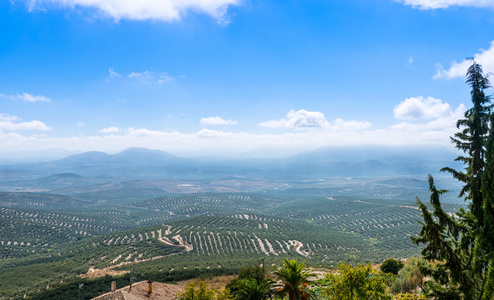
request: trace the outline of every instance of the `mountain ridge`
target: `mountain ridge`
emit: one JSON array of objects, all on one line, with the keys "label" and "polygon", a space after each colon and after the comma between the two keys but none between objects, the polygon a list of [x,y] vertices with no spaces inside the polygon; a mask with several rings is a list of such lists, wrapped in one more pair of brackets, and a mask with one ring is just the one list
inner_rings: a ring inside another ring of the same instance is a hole
[{"label": "mountain ridge", "polygon": [[47,176],[66,173],[72,173],[85,177],[120,177],[134,179],[180,179],[195,180],[234,177],[240,176],[245,178],[260,179],[292,178],[297,179],[315,179],[338,176],[349,177],[377,177],[403,175],[415,176],[438,172],[441,168],[447,166],[461,169],[461,164],[452,162],[456,154],[443,147],[396,147],[370,146],[368,147],[325,147],[284,158],[267,159],[263,158],[230,158],[208,157],[185,158],[177,156],[161,150],[153,150],[145,148],[130,148],[115,154],[93,151],[72,155],[65,158],[44,163],[37,163],[26,165],[8,165],[0,168],[16,169]]}]

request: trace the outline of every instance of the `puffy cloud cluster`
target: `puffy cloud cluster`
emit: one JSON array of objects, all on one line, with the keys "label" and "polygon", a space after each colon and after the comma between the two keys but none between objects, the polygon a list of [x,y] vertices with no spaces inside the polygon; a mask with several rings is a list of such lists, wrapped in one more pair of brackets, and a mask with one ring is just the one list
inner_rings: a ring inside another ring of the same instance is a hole
[{"label": "puffy cloud cluster", "polygon": [[[460,77],[465,77],[467,70],[471,65],[473,61],[465,59],[460,62],[453,61],[449,69],[445,69],[441,66],[439,66],[437,72],[434,77],[436,79],[450,79]],[[483,66],[484,73],[494,72],[494,41],[490,43],[490,48],[486,50],[481,49],[480,52],[475,54],[474,57],[475,61]]]},{"label": "puffy cloud cluster", "polygon": [[[457,129],[455,125],[457,120],[464,117],[464,114],[467,108],[462,104],[454,111],[445,116],[434,119],[425,123],[414,123],[404,122],[394,125],[390,128],[404,132],[415,132],[438,131],[446,130],[449,132],[453,132]],[[448,135],[452,135],[451,133]]]},{"label": "puffy cloud cluster", "polygon": [[201,118],[200,122],[202,126],[203,125],[233,125],[237,124],[237,122],[233,120],[229,119],[230,120],[225,120],[218,116],[214,116],[216,117]]},{"label": "puffy cloud cluster", "polygon": [[420,96],[418,97],[414,97],[408,98],[403,101],[394,108],[394,114],[397,119],[410,120],[425,119],[440,118],[450,116],[452,113],[450,109],[450,105],[447,103],[443,103],[442,100],[431,97],[424,98]]},{"label": "puffy cloud cluster", "polygon": [[107,127],[109,128],[104,128],[97,131],[100,133],[108,134],[117,133],[121,131],[122,130],[116,127]]},{"label": "puffy cloud cluster", "polygon": [[207,14],[221,22],[227,21],[227,10],[229,6],[240,4],[241,0],[26,0],[31,11],[39,8],[46,9],[46,4],[54,4],[73,8],[80,7],[96,9],[103,14],[116,20],[124,19],[141,20],[179,21],[188,11]]},{"label": "puffy cloud cluster", "polygon": [[[456,121],[461,118],[466,110],[464,104],[452,111],[449,104],[441,100],[430,97],[413,97],[404,100],[395,107],[394,112],[397,119],[404,120],[389,126],[374,129],[369,121],[346,121],[340,118],[328,122],[322,112],[302,110],[288,112],[285,118],[261,123],[263,127],[289,129],[281,133],[220,131],[203,128],[194,132],[185,132],[174,130],[159,130],[129,127],[125,129],[113,126],[97,130],[103,134],[93,135],[58,137],[35,135],[23,135],[11,131],[30,130],[50,130],[45,124],[39,121],[23,122],[15,116],[0,113],[0,141],[3,151],[13,150],[40,149],[51,147],[60,147],[72,150],[85,150],[116,151],[137,146],[165,150],[180,153],[202,149],[222,149],[217,152],[230,153],[241,153],[261,147],[282,147],[286,149],[310,149],[330,145],[388,145],[435,144],[450,145],[449,137],[457,132]],[[211,117],[206,122],[214,123],[235,122],[217,117]]]},{"label": "puffy cloud cluster", "polygon": [[279,120],[273,120],[260,123],[259,126],[269,128],[303,129],[316,128],[325,128],[333,130],[362,130],[371,127],[371,123],[367,121],[363,122],[357,121],[345,121],[339,118],[329,123],[322,112],[307,111],[302,109],[297,111],[291,110],[287,113],[286,118]]},{"label": "puffy cloud cluster", "polygon": [[424,9],[432,9],[447,8],[453,6],[459,6],[478,7],[482,8],[489,7],[494,8],[494,2],[491,0],[397,0],[397,1],[406,5],[410,5],[415,8]]},{"label": "puffy cloud cluster", "polygon": [[233,133],[225,132],[216,130],[202,129],[196,133],[195,136],[199,138],[225,138],[229,136],[229,137],[233,137],[236,135]]},{"label": "puffy cloud cluster", "polygon": [[286,118],[279,120],[273,120],[260,123],[259,126],[263,127],[272,128],[316,128],[327,127],[328,123],[325,118],[324,114],[320,112],[307,111],[303,109],[297,111],[291,110],[287,113]]},{"label": "puffy cloud cluster", "polygon": [[47,126],[43,122],[35,120],[27,122],[19,122],[20,118],[16,116],[8,115],[9,114],[0,113],[0,130],[11,131],[28,130],[45,131],[52,130]]},{"label": "puffy cloud cluster", "polygon": [[394,132],[398,137],[400,132],[402,137],[422,137],[424,141],[432,140],[432,138],[436,138],[438,143],[440,141],[445,141],[445,137],[452,136],[457,131],[456,124],[457,120],[463,118],[464,114],[467,109],[462,103],[452,112],[449,104],[437,99],[430,97],[425,98],[420,96],[408,98],[403,101],[394,108],[394,113],[396,118],[415,122],[403,122],[393,125],[389,128],[389,132]]}]

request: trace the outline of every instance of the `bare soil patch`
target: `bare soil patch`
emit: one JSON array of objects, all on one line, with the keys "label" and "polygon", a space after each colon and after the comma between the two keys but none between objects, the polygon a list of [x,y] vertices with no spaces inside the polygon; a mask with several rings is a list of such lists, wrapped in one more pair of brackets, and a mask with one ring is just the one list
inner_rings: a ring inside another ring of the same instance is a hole
[{"label": "bare soil patch", "polygon": [[183,287],[178,285],[172,284],[167,284],[159,282],[152,282],[152,293],[148,293],[148,285],[147,281],[142,281],[132,285],[132,288],[129,292],[129,286],[127,286],[118,290],[93,298],[93,300],[118,300],[122,299],[135,300],[142,300],[146,299],[157,300],[174,300],[179,292],[183,291]]},{"label": "bare soil patch", "polygon": [[91,267],[86,274],[81,275],[81,277],[86,278],[92,279],[100,277],[103,277],[107,275],[114,276],[118,276],[123,275],[127,273],[129,273],[129,271],[122,270],[118,271],[105,268],[106,269],[96,269],[92,267]]}]

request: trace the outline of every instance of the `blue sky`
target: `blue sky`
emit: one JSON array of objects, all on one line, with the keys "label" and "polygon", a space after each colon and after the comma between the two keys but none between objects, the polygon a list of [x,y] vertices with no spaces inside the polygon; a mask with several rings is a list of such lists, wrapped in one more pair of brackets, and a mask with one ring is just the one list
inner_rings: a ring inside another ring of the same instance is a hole
[{"label": "blue sky", "polygon": [[0,132],[1,152],[63,148],[69,150],[114,152],[135,146],[166,150],[177,155],[212,154],[224,155],[246,152],[260,148],[285,153],[334,145],[384,145],[437,144],[449,146],[449,136],[455,132],[455,122],[469,105],[469,89],[464,83],[468,57],[475,57],[487,72],[494,72],[494,2],[487,0],[307,0],[303,1],[247,0],[13,0],[0,2]]}]

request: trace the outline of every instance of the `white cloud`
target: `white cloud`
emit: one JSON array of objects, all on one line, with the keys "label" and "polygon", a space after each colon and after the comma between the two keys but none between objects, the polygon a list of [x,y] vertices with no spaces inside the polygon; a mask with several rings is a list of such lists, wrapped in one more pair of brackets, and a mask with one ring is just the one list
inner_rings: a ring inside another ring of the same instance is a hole
[{"label": "white cloud", "polygon": [[291,110],[287,113],[286,118],[279,120],[273,120],[260,123],[259,126],[263,127],[272,128],[317,128],[326,127],[329,125],[325,118],[324,114],[320,112],[316,112],[308,111],[302,109],[297,111]]},{"label": "white cloud", "polygon": [[18,99],[29,102],[51,102],[51,99],[48,98],[44,96],[35,96],[27,93],[23,93],[23,94],[17,96],[18,98]]},{"label": "white cloud", "polygon": [[203,129],[196,133],[196,136],[200,138],[216,138],[221,136],[223,132],[215,130]]},{"label": "white cloud", "polygon": [[142,72],[132,72],[126,76],[130,79],[134,80],[143,84],[153,84],[151,83],[161,84],[175,80],[175,78],[169,75],[165,72],[155,72],[146,71]]},{"label": "white cloud", "polygon": [[0,113],[0,130],[14,131],[25,130],[38,130],[45,131],[52,130],[43,123],[43,122],[35,120],[27,122],[16,122],[21,120],[16,116],[12,116],[4,113]]},{"label": "white cloud", "polygon": [[[176,80],[176,78],[172,76],[165,72],[152,72],[147,70],[142,72],[132,72],[124,76],[129,80],[135,81],[144,84],[162,84]],[[123,77],[120,73],[116,72],[113,68],[109,68],[108,73],[107,81],[115,79],[121,78]],[[177,77],[180,78],[185,78],[184,74]]]},{"label": "white cloud", "polygon": [[372,123],[365,121],[366,122],[354,121],[345,121],[339,118],[329,123],[322,112],[307,111],[302,109],[298,111],[291,110],[287,113],[286,118],[279,120],[273,120],[260,123],[259,126],[263,127],[272,128],[304,129],[313,128],[326,128],[332,130],[360,130],[370,128]]},{"label": "white cloud", "polygon": [[[450,68],[446,70],[440,65],[438,67],[437,73],[435,74],[434,79],[450,79],[460,77],[465,77],[468,68],[471,66],[472,62],[473,61],[465,59],[460,62],[452,61]],[[479,53],[474,54],[474,60],[482,66],[485,74],[489,72],[494,72],[494,41],[490,43],[490,48],[486,50],[480,49]]]},{"label": "white cloud", "polygon": [[142,72],[132,72],[126,76],[131,79],[134,79],[138,81],[147,81],[154,78],[149,71],[146,71]]},{"label": "white cloud", "polygon": [[0,94],[0,97],[8,98],[16,100],[26,101],[27,102],[49,102],[53,101],[49,98],[44,96],[37,96],[26,93],[21,93],[23,94],[12,95],[8,95]]},{"label": "white cloud", "polygon": [[129,127],[126,131],[126,132],[129,136],[138,137],[157,137],[161,136],[166,135],[166,132],[152,130],[144,129],[135,129],[131,127]]},{"label": "white cloud", "polygon": [[164,84],[162,83],[167,82],[175,80],[175,78],[171,76],[170,76],[166,73],[163,73],[159,74],[159,76],[158,83],[160,84]]},{"label": "white cloud", "polygon": [[392,131],[402,132],[407,135],[411,133],[420,134],[430,132],[447,132],[448,134],[444,136],[452,136],[456,130],[456,124],[457,120],[464,117],[464,113],[468,109],[461,103],[455,111],[448,114],[435,119],[426,123],[414,123],[404,122],[396,124],[390,127]]},{"label": "white cloud", "polygon": [[[273,147],[287,149],[308,150],[330,145],[334,146],[349,145],[403,145],[438,144],[452,148],[449,137],[457,133],[456,121],[463,117],[466,107],[461,105],[453,111],[448,104],[437,99],[416,97],[414,101],[407,99],[396,106],[404,110],[396,114],[406,121],[375,129],[369,121],[346,121],[340,118],[328,122],[320,112],[296,111],[289,112],[286,118],[280,121],[272,121],[277,125],[281,124],[287,128],[296,129],[298,125],[303,126],[317,124],[321,125],[314,130],[292,130],[281,133],[265,133],[239,132],[202,129],[196,132],[182,132],[175,130],[159,130],[144,128],[135,129],[130,127],[125,130],[109,127],[99,131],[112,134],[76,135],[65,137],[55,137],[47,135],[24,135],[8,131],[26,129],[48,130],[49,128],[39,121],[23,122],[18,117],[0,113],[0,152],[51,148],[56,147],[72,150],[113,152],[136,146],[169,151],[178,155],[189,151],[196,152],[202,149],[218,149],[215,153],[242,153],[262,147]],[[421,108],[416,113],[414,106]],[[430,106],[434,107],[430,113]]]},{"label": "white cloud", "polygon": [[494,8],[494,2],[491,0],[397,0],[397,1],[406,5],[410,5],[415,8],[422,9],[432,9],[447,8],[453,6],[462,6],[473,7],[486,8],[491,7],[489,8]]},{"label": "white cloud", "polygon": [[207,14],[221,22],[226,22],[228,18],[227,15],[227,10],[229,6],[241,4],[241,0],[25,0],[28,1],[29,9],[32,10],[36,8],[41,9],[41,4],[55,4],[65,6],[74,9],[78,7],[94,8],[103,13],[103,14],[116,20],[124,19],[141,20],[179,21],[188,11]]},{"label": "white cloud", "polygon": [[83,127],[84,125],[84,123],[82,122],[78,122],[76,123],[78,127]]},{"label": "white cloud", "polygon": [[201,149],[221,149],[217,152],[226,153],[241,153],[261,147],[281,147],[287,149],[311,149],[331,145],[335,146],[348,145],[393,145],[440,144],[450,147],[449,136],[453,135],[457,130],[455,126],[456,121],[452,117],[421,124],[400,123],[390,127],[374,130],[361,130],[357,129],[339,130],[313,130],[295,131],[278,134],[260,134],[245,132],[234,132],[204,129],[196,132],[188,133],[176,131],[162,131],[143,128],[126,130],[119,133],[107,135],[60,137],[40,136],[22,136],[18,134],[4,134],[0,129],[0,141],[3,152],[56,147],[64,148],[70,150],[97,151],[117,151],[136,146],[163,150],[179,154],[188,151],[197,151]]},{"label": "white cloud", "polygon": [[16,116],[9,115],[4,113],[0,113],[0,121],[6,121],[10,122],[19,120],[20,118]]},{"label": "white cloud", "polygon": [[109,71],[109,76],[108,78],[110,79],[119,78],[122,76],[119,73],[115,72],[113,68],[109,68],[108,73]]},{"label": "white cloud", "polygon": [[373,126],[372,125],[371,123],[367,121],[345,121],[340,118],[338,118],[331,122],[329,122],[328,128],[332,130],[364,130],[369,128]]},{"label": "white cloud", "polygon": [[298,130],[275,134],[225,131],[202,129],[196,132],[187,133],[174,130],[156,130],[144,128],[135,129],[131,127],[112,134],[85,136],[57,137],[43,136],[22,136],[16,133],[4,133],[1,122],[19,123],[18,118],[0,113],[0,143],[2,152],[59,147],[71,150],[98,151],[120,151],[127,148],[136,146],[163,150],[178,154],[199,149],[220,149],[217,153],[241,153],[261,147],[281,147],[285,149],[303,149],[307,150],[330,145],[336,146],[347,145],[399,145],[440,144],[451,148],[449,137],[459,130],[456,127],[456,120],[462,117],[466,107],[461,105],[453,112],[447,116],[429,120],[419,119],[412,122],[403,122],[382,128],[372,129],[370,122],[336,120],[328,123],[327,127],[316,130]]},{"label": "white cloud", "polygon": [[414,97],[408,98],[398,104],[394,109],[394,114],[397,119],[410,120],[425,119],[429,119],[445,117],[452,115],[452,112],[448,103],[443,103],[442,100],[431,97],[425,98],[420,96],[418,97]]},{"label": "white cloud", "polygon": [[205,129],[201,129],[201,130],[196,133],[195,132],[195,137],[200,138],[214,138],[227,140],[230,139],[235,139],[239,136],[245,135],[247,133],[238,133],[226,132],[222,131]]},{"label": "white cloud", "polygon": [[203,125],[233,125],[237,124],[237,122],[233,120],[229,119],[230,120],[225,120],[218,116],[214,116],[216,117],[201,118],[200,122],[202,126]]},{"label": "white cloud", "polygon": [[117,133],[121,131],[119,128],[115,127],[107,127],[109,128],[104,128],[97,131],[100,133],[109,134],[113,133]]}]

